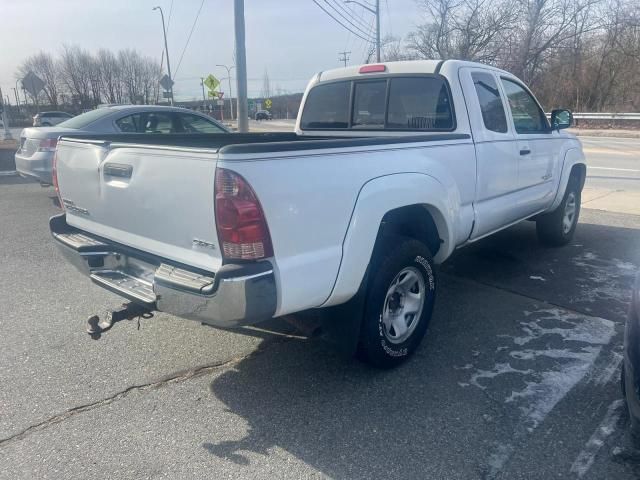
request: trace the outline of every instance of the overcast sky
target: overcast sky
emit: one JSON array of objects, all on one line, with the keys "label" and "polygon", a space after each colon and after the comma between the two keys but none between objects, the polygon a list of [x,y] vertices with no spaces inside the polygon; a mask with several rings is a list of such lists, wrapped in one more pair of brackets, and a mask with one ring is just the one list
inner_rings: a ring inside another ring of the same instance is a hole
[{"label": "overcast sky", "polygon": [[[233,0],[206,0],[188,46],[183,49],[202,0],[172,0],[153,0],[0,0],[0,85],[13,102],[17,67],[24,58],[42,50],[58,55],[64,44],[75,45],[94,51],[102,47],[114,50],[132,48],[160,60],[163,48],[160,15],[151,8],[157,4],[163,7],[168,25],[169,49],[177,99],[201,98],[200,77],[212,73],[221,79],[227,73],[215,64],[233,64]],[[344,50],[351,51],[351,63],[362,63],[368,48],[364,41],[347,32],[310,0],[245,0],[246,38],[249,96],[257,96],[261,93],[264,70],[268,72],[273,93],[277,88],[291,92],[302,91],[310,77],[316,72],[340,66],[337,53]],[[382,36],[389,34],[403,37],[421,22],[420,11],[415,0],[381,0],[382,22]],[[355,5],[349,5],[367,23],[372,22],[372,15]],[[222,89],[228,90],[226,80]],[[179,65],[183,50],[185,55]],[[324,5],[326,0],[317,0]]]}]

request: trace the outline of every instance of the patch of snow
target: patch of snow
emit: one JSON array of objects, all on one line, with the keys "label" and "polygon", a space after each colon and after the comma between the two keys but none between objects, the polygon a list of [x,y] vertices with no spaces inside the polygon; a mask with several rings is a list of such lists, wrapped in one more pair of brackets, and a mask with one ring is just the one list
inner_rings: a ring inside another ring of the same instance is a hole
[{"label": "patch of snow", "polygon": [[624,316],[625,312],[629,297],[629,291],[633,283],[633,278],[637,269],[636,265],[615,258],[610,260],[602,259],[592,252],[586,251],[573,259],[574,265],[584,270],[584,275],[576,276],[576,282],[582,292],[572,301],[591,303],[604,300],[615,300],[621,304],[617,312]]},{"label": "patch of snow", "polygon": [[577,474],[578,478],[582,478],[588,471],[591,467],[594,461],[596,455],[600,449],[604,444],[606,439],[612,434],[621,415],[622,409],[624,404],[623,400],[619,399],[610,404],[603,419],[574,461],[570,470],[573,473]]},{"label": "patch of snow", "polygon": [[546,279],[544,277],[540,276],[531,275],[533,276],[528,277],[533,280],[537,280],[539,281],[546,282]]},{"label": "patch of snow", "polygon": [[603,367],[600,368],[598,372],[597,371],[593,377],[593,380],[596,385],[601,386],[608,384],[614,377],[614,376],[619,369],[619,367],[623,359],[623,354],[613,351],[608,353],[609,357]]},{"label": "patch of snow", "polygon": [[508,460],[512,455],[514,451],[513,445],[509,444],[499,444],[493,453],[489,457],[487,461],[488,469],[487,473],[486,478],[495,478],[500,471],[501,471]]},{"label": "patch of snow", "polygon": [[463,366],[454,366],[454,369],[459,370],[468,370],[473,368],[473,364],[472,363],[468,363]]},{"label": "patch of snow", "polygon": [[493,370],[484,370],[478,369],[472,376],[469,383],[482,389],[486,389],[486,386],[481,385],[478,381],[480,379],[490,378],[494,378],[500,375],[508,374],[512,373],[529,374],[533,373],[534,371],[530,369],[525,370],[521,370],[513,368],[509,363],[498,363],[494,365]]},{"label": "patch of snow", "polygon": [[[521,346],[546,335],[559,335],[565,341],[574,341],[583,342],[591,344],[608,344],[615,332],[615,323],[609,320],[597,317],[585,316],[563,310],[556,308],[538,311],[543,315],[531,322],[521,322],[522,328],[526,335],[512,338],[514,343]],[[548,321],[551,320],[567,325],[567,328],[561,327],[546,328],[540,325],[540,321]]]},{"label": "patch of snow", "polygon": [[511,395],[506,399],[506,403],[512,403],[523,399],[527,400],[520,408],[531,430],[536,428],[575,385],[583,379],[600,351],[598,347],[588,363],[582,360],[565,364],[558,370],[539,372],[539,381],[526,381],[527,386],[522,391],[512,391]]}]

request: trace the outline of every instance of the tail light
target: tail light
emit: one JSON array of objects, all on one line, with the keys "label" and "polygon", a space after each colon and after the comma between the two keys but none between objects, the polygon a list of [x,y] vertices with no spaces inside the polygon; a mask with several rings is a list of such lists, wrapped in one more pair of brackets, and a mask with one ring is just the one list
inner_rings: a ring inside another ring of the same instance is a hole
[{"label": "tail light", "polygon": [[52,166],[52,180],[58,199],[60,207],[64,210],[64,204],[61,196],[58,182],[57,171],[57,152],[53,155]]},{"label": "tail light", "polygon": [[216,172],[215,183],[215,202],[216,224],[220,243],[224,258],[233,259],[254,260],[273,256],[273,250],[271,240],[263,210],[254,192],[250,186],[241,176],[234,172],[226,169],[218,168]]},{"label": "tail light", "polygon": [[57,139],[55,138],[48,138],[40,141],[38,151],[43,152],[50,152],[55,151],[57,143]]}]

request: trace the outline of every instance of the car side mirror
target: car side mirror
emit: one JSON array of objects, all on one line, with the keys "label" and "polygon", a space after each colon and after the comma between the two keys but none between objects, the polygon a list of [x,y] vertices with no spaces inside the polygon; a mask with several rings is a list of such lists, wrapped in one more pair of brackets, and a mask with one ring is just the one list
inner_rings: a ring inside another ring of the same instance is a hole
[{"label": "car side mirror", "polygon": [[551,123],[552,129],[556,130],[565,129],[571,127],[573,120],[573,116],[570,110],[564,109],[554,109],[551,113]]}]

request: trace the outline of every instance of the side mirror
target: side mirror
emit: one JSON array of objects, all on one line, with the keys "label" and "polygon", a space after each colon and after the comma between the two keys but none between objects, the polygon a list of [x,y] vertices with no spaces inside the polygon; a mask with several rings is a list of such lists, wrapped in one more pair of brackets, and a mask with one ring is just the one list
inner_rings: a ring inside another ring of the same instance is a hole
[{"label": "side mirror", "polygon": [[571,127],[573,121],[573,117],[571,111],[566,109],[554,109],[551,113],[551,123],[552,129],[556,130],[565,129]]}]

